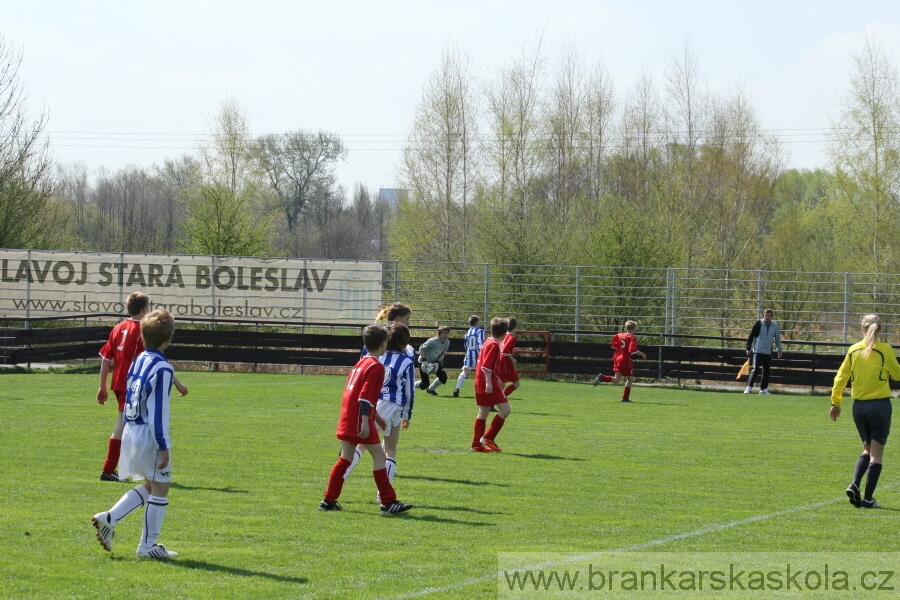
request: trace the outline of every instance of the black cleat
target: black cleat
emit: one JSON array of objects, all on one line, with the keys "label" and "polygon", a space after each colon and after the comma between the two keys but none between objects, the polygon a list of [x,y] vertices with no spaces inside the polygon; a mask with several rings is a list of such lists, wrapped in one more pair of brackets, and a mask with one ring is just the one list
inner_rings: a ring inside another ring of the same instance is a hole
[{"label": "black cleat", "polygon": [[852,483],[847,489],[846,493],[849,499],[850,504],[855,507],[859,508],[862,502],[860,491],[857,485]]},{"label": "black cleat", "polygon": [[103,481],[120,482],[117,472],[109,473],[104,472],[106,471],[101,471],[100,480]]},{"label": "black cleat", "polygon": [[592,381],[592,386],[597,386],[601,381],[603,376],[601,371]]},{"label": "black cleat", "polygon": [[427,393],[434,396],[438,396],[438,394],[435,390],[431,389],[426,389]]},{"label": "black cleat", "polygon": [[632,403],[633,401],[629,399],[623,398],[622,398],[621,402],[626,403]]},{"label": "black cleat", "polygon": [[496,406],[492,406],[489,411],[490,412],[494,412],[494,413],[498,412],[498,409],[497,411]]},{"label": "black cleat", "polygon": [[413,505],[409,504],[405,504],[399,501],[395,500],[389,504],[381,504],[381,513],[386,515],[400,513],[405,512],[413,508]]},{"label": "black cleat", "polygon": [[320,504],[318,508],[321,511],[338,511],[342,510],[342,507],[337,501],[331,502],[323,499]]},{"label": "black cleat", "polygon": [[866,509],[872,509],[881,508],[881,506],[876,502],[874,498],[870,499],[865,499],[861,501],[859,507]]},{"label": "black cleat", "polygon": [[459,388],[456,388],[453,393],[453,397],[459,397],[460,393],[460,392]]}]

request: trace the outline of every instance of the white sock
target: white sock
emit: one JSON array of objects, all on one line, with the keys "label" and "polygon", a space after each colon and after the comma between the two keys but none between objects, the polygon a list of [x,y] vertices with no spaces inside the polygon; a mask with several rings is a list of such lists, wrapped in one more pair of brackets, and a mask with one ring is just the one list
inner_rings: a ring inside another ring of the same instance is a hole
[{"label": "white sock", "polygon": [[466,378],[466,374],[464,370],[460,375],[459,375],[457,380],[456,389],[460,389],[462,385]]},{"label": "white sock", "polygon": [[436,380],[430,385],[428,389],[433,391],[434,390],[443,383],[438,379],[434,379]]},{"label": "white sock", "polygon": [[119,522],[132,512],[145,504],[150,494],[143,485],[139,485],[125,493],[120,499],[109,511],[111,525],[115,526]]},{"label": "white sock", "polygon": [[168,498],[150,495],[147,501],[147,506],[145,510],[144,524],[141,541],[141,546],[145,547],[149,547],[156,544],[160,534],[162,522],[164,518],[168,505]]},{"label": "white sock", "polygon": [[345,481],[347,479],[355,467],[362,456],[364,450],[358,447],[354,450],[354,455],[348,468],[345,472],[344,477]]},{"label": "white sock", "polygon": [[386,469],[389,480],[392,484],[394,477],[397,468],[395,459],[388,457],[386,460]]}]

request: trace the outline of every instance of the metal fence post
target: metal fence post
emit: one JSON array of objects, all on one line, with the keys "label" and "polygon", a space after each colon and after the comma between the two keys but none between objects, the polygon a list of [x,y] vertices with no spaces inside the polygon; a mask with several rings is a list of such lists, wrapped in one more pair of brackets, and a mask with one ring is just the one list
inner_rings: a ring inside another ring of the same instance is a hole
[{"label": "metal fence post", "polygon": [[574,339],[577,344],[579,340],[580,306],[580,292],[581,266],[576,266],[575,289],[575,306]]},{"label": "metal fence post", "polygon": [[758,278],[757,301],[757,316],[760,315],[763,309],[763,296],[764,292],[763,277],[763,270],[759,268],[758,273]]},{"label": "metal fence post", "polygon": [[849,324],[850,287],[850,273],[845,273],[844,293],[843,322],[843,342],[848,344]]},{"label": "metal fence post", "polygon": [[484,268],[484,317],[483,322],[490,323],[489,310],[489,292],[490,270],[490,265],[485,263]]}]

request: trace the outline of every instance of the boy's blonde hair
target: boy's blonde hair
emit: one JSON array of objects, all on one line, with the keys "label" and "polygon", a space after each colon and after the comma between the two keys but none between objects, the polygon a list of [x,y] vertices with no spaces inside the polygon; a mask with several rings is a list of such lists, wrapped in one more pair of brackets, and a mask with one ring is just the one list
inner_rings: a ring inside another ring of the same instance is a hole
[{"label": "boy's blonde hair", "polygon": [[881,328],[881,324],[879,316],[875,314],[868,314],[863,317],[861,321],[861,325],[864,332],[864,340],[866,344],[866,348],[863,352],[863,357],[868,358],[876,341],[877,335]]},{"label": "boy's blonde hair", "polygon": [[625,330],[628,332],[632,332],[636,330],[638,324],[636,321],[632,320],[628,320],[625,324]]},{"label": "boy's blonde hair", "polygon": [[133,292],[126,298],[126,310],[130,316],[138,316],[143,310],[149,306],[149,296],[141,292]]},{"label": "boy's blonde hair", "polygon": [[143,342],[145,348],[153,350],[158,349],[171,340],[174,334],[174,327],[175,323],[174,318],[166,309],[156,309],[143,317],[140,323],[141,335]]}]

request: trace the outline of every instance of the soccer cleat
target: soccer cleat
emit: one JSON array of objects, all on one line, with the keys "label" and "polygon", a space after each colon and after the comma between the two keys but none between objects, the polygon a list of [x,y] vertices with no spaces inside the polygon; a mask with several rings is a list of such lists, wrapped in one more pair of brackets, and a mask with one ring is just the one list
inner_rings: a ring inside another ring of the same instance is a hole
[{"label": "soccer cleat", "polygon": [[483,437],[481,440],[483,446],[494,452],[502,452],[501,448],[495,444],[493,440]]},{"label": "soccer cleat", "polygon": [[494,451],[490,448],[483,445],[480,445],[476,446],[472,446],[471,449],[472,452],[476,452],[489,453]]},{"label": "soccer cleat", "polygon": [[492,406],[489,410],[489,412],[494,412],[494,413],[498,412],[498,409],[497,411],[496,406]]},{"label": "soccer cleat", "polygon": [[625,398],[622,398],[621,402],[626,403],[633,403],[633,401],[629,399]]},{"label": "soccer cleat", "polygon": [[435,396],[438,396],[438,393],[434,390],[429,388],[429,389],[426,390],[428,394]]},{"label": "soccer cleat", "polygon": [[860,502],[859,507],[866,509],[872,509],[881,508],[874,498],[870,499],[865,499]]},{"label": "soccer cleat", "polygon": [[849,502],[854,506],[858,508],[860,507],[862,500],[859,488],[856,484],[853,483],[847,488],[846,493],[849,499]]},{"label": "soccer cleat", "polygon": [[383,514],[395,514],[405,512],[413,508],[413,505],[403,503],[397,500],[396,500],[388,504],[382,504],[380,509]]},{"label": "soccer cleat", "polygon": [[177,557],[178,553],[167,549],[166,547],[160,544],[153,544],[152,546],[148,547],[139,546],[136,553],[140,557],[144,557],[162,559],[167,559]]},{"label": "soccer cleat", "polygon": [[597,386],[602,380],[603,375],[601,371],[592,381],[592,386]]},{"label": "soccer cleat", "polygon": [[320,503],[318,509],[321,511],[338,511],[342,510],[342,506],[336,501],[331,502],[323,499]]},{"label": "soccer cleat", "polygon": [[459,397],[460,393],[460,389],[458,388],[456,388],[453,393],[453,397]]},{"label": "soccer cleat", "polygon": [[101,471],[100,480],[103,481],[119,482],[120,480],[116,472],[110,473],[106,473],[105,471]]},{"label": "soccer cleat", "polygon": [[114,535],[114,526],[110,521],[110,516],[108,512],[103,512],[97,514],[92,517],[92,524],[97,530],[97,539],[103,548],[107,551],[111,552]]},{"label": "soccer cleat", "polygon": [[750,394],[752,390],[752,388],[751,386],[747,386],[744,391],[743,393],[746,394]]},{"label": "soccer cleat", "polygon": [[770,395],[770,392],[767,390],[769,389],[761,389],[759,393],[761,395]]}]

